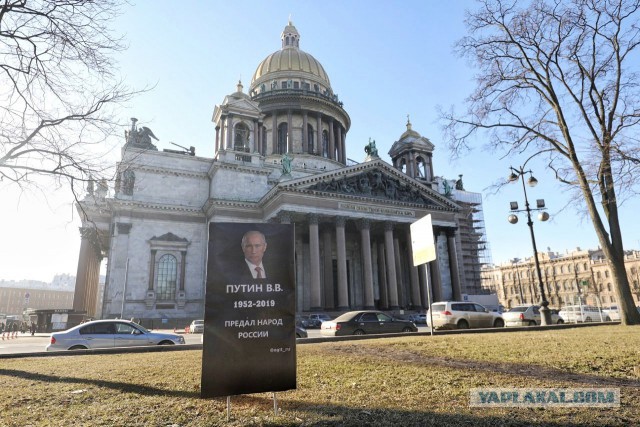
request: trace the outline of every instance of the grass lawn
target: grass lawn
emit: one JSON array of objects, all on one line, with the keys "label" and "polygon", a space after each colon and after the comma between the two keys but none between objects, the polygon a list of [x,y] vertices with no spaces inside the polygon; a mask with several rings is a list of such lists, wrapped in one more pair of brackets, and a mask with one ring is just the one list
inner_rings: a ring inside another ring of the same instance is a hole
[{"label": "grass lawn", "polygon": [[[514,426],[575,425],[626,426],[640,425],[640,327],[625,327],[613,325],[574,329],[487,334],[424,336],[298,345],[298,389],[277,394],[280,412],[274,416],[271,393],[232,397],[231,421],[227,422],[226,399],[199,399],[201,351],[190,351],[12,359],[0,360],[0,426],[156,426],[160,427],[205,426],[303,426],[320,425],[359,426]],[[505,388],[533,387],[546,388],[572,388],[599,387],[620,389],[621,404],[620,408],[469,408],[469,390],[476,387]]]}]

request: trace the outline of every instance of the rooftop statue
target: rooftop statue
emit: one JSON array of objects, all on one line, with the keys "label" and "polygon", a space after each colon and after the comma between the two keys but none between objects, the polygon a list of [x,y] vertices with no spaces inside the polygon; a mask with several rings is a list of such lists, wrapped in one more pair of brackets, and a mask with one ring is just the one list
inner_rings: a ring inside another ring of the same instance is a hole
[{"label": "rooftop statue", "polygon": [[137,130],[136,122],[139,120],[135,118],[131,118],[132,124],[130,131],[125,131],[125,137],[127,145],[132,145],[137,147],[142,148],[157,150],[156,146],[151,142],[151,137],[157,141],[159,140],[154,134],[148,127],[144,126]]},{"label": "rooftop statue", "polygon": [[378,151],[376,147],[375,140],[372,141],[370,137],[369,139],[369,143],[365,146],[364,150],[367,154],[367,158],[378,158]]}]

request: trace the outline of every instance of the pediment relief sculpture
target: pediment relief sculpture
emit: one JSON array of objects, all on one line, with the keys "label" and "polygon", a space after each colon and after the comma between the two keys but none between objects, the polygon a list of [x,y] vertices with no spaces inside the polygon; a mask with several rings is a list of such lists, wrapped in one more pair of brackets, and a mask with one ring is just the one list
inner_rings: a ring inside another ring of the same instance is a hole
[{"label": "pediment relief sculpture", "polygon": [[400,180],[386,175],[377,169],[369,171],[353,176],[338,178],[320,182],[310,187],[308,189],[328,192],[348,194],[392,200],[404,202],[430,205],[434,205],[433,201],[426,197],[416,188],[410,185],[406,184]]}]

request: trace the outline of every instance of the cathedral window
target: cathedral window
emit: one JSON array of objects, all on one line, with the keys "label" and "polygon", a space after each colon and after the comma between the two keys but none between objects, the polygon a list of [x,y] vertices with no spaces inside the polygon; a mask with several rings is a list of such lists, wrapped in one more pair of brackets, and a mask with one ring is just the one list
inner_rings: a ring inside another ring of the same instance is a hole
[{"label": "cathedral window", "polygon": [[298,81],[294,81],[293,84],[293,88],[295,89],[299,89],[300,87],[300,83]]},{"label": "cathedral window", "polygon": [[307,137],[308,153],[313,155],[314,151],[314,136],[315,134],[313,126],[309,123],[307,126]]},{"label": "cathedral window", "polygon": [[287,123],[281,123],[278,127],[278,135],[277,154],[283,154],[287,152],[288,129]]},{"label": "cathedral window", "polygon": [[171,300],[175,297],[177,278],[177,260],[173,255],[165,254],[160,259],[158,263],[157,282],[156,291],[157,289],[157,300]]},{"label": "cathedral window", "polygon": [[314,90],[315,92],[319,92],[319,88],[318,84],[314,84]]},{"label": "cathedral window", "polygon": [[248,127],[243,123],[239,123],[235,126],[234,139],[234,151],[240,151],[249,152],[249,138],[250,132]]},{"label": "cathedral window", "polygon": [[329,143],[328,139],[329,139],[328,133],[325,129],[322,133],[322,156],[326,158],[328,156],[329,150],[329,146],[328,148]]},{"label": "cathedral window", "polygon": [[287,81],[282,81],[281,84],[281,88],[283,89],[287,89]]}]

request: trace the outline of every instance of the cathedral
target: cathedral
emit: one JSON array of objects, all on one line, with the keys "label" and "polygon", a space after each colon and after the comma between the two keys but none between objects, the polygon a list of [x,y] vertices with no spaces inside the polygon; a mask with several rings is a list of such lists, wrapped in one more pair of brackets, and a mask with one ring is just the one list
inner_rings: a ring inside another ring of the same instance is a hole
[{"label": "cathedral", "polygon": [[[480,293],[482,256],[485,246],[480,195],[465,190],[461,180],[448,180],[434,175],[433,144],[413,129],[410,121],[390,150],[391,164],[380,158],[375,141],[353,141],[362,146],[363,157],[357,161],[346,158],[347,136],[352,120],[331,85],[328,74],[318,60],[300,48],[300,34],[290,21],[281,34],[281,47],[258,64],[247,91],[239,81],[236,90],[214,107],[215,143],[205,156],[196,155],[194,148],[158,150],[159,142],[149,127],[139,127],[135,118],[127,130],[114,186],[104,181],[90,186],[78,209],[83,219],[74,303],[74,309],[90,317],[139,319],[144,324],[162,319],[181,325],[204,316],[204,307],[209,223],[226,222],[295,224],[295,244],[296,312],[328,312],[332,314],[353,309],[418,310],[427,307],[429,291],[434,301],[460,299],[466,293]],[[410,224],[430,213],[438,260],[419,267],[412,266]],[[97,295],[101,262],[106,262],[106,281],[103,295]]]}]

